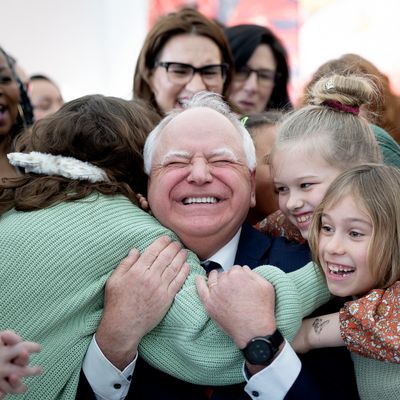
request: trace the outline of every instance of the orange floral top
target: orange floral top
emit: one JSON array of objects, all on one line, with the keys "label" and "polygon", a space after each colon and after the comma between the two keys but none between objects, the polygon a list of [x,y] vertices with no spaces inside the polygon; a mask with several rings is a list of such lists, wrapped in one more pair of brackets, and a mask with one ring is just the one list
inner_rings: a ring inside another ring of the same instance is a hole
[{"label": "orange floral top", "polygon": [[400,363],[400,319],[399,315],[400,305],[400,280],[387,289],[374,289],[365,296],[359,299],[352,301],[346,303],[339,313],[341,335],[349,350],[369,358],[396,363]]},{"label": "orange floral top", "polygon": [[286,237],[290,241],[298,243],[305,243],[305,241],[297,227],[292,224],[285,216],[280,210],[278,210],[267,217],[255,226],[256,228],[265,234],[273,237],[277,237],[281,236]]}]

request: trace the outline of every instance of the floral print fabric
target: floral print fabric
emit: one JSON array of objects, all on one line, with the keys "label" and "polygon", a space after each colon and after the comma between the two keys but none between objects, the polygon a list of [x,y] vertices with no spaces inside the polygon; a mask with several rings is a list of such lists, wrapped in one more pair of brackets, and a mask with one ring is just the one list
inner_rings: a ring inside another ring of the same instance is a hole
[{"label": "floral print fabric", "polygon": [[359,299],[353,301],[347,302],[341,310],[339,315],[341,335],[349,350],[369,358],[396,363],[400,363],[400,322],[399,313],[400,309],[399,305],[400,301],[400,280],[387,289],[374,289],[365,296]]}]

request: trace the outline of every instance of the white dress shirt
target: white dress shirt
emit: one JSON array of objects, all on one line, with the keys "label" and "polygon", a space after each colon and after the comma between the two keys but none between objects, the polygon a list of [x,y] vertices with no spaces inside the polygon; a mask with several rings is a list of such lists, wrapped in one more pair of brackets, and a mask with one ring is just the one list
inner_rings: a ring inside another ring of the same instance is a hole
[{"label": "white dress shirt", "polygon": [[[295,381],[301,369],[301,362],[287,341],[279,354],[270,365],[248,379],[243,366],[243,373],[247,383],[244,389],[253,400],[279,400],[283,399]],[[103,354],[98,346],[94,335],[88,349],[83,362],[83,371],[89,383],[95,394],[97,400],[123,400],[127,395],[138,356],[122,371],[115,367]],[[220,264],[223,270],[228,270],[234,263],[240,236],[241,228],[232,239],[209,259]]]}]

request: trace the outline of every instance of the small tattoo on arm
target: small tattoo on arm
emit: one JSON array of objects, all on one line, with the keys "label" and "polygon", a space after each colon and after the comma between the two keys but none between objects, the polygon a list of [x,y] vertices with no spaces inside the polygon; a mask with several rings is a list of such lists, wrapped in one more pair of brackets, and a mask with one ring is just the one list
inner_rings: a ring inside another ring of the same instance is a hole
[{"label": "small tattoo on arm", "polygon": [[313,327],[316,334],[320,334],[321,333],[324,326],[329,323],[329,320],[325,320],[325,321],[321,318],[316,318],[312,324]]}]

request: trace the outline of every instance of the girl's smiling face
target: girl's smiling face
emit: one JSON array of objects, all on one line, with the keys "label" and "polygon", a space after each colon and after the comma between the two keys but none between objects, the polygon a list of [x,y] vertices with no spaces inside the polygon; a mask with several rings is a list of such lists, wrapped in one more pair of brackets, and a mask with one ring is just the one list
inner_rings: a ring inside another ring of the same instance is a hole
[{"label": "girl's smiling face", "polygon": [[272,162],[273,180],[275,189],[279,196],[279,207],[285,215],[300,231],[303,237],[307,240],[313,211],[321,202],[331,182],[342,172],[337,168],[329,165],[317,151],[309,152],[295,150],[289,151],[282,150],[275,153]]},{"label": "girl's smiling face", "polygon": [[325,274],[330,292],[338,296],[362,295],[374,288],[376,283],[368,265],[368,252],[373,234],[373,227],[372,220],[363,206],[349,194],[337,203],[323,211],[321,218],[321,227],[318,242],[318,251],[320,263]]}]

